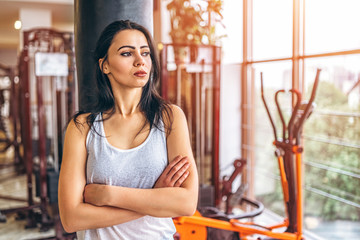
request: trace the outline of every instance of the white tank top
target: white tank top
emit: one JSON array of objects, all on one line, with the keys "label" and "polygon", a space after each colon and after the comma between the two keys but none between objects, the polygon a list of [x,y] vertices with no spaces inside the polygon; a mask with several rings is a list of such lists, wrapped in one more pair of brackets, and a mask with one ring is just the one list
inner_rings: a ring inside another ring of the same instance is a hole
[{"label": "white tank top", "polygon": [[[166,138],[163,125],[161,121],[161,130],[153,127],[145,141],[135,148],[123,150],[110,145],[105,136],[101,114],[99,114],[94,121],[92,129],[88,133],[86,141],[86,146],[88,154],[86,168],[86,175],[87,183],[93,183],[120,186],[134,188],[141,188],[148,189],[153,188],[156,181],[168,164],[167,153]],[[79,240],[95,240],[99,239],[108,240],[114,239],[129,240],[140,239],[155,240],[166,240],[173,239],[173,235],[176,230],[171,218],[160,218],[149,216],[144,217],[128,222],[110,227],[80,231],[76,233]],[[101,215],[98,220],[101,221]]]}]

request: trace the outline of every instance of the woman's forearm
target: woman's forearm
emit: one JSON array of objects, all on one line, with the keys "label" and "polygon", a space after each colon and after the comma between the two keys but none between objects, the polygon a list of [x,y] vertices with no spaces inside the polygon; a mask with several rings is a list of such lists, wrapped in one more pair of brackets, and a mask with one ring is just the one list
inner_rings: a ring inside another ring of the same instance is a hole
[{"label": "woman's forearm", "polygon": [[145,215],[143,215],[130,210],[123,209],[106,206],[101,207],[92,205],[87,203],[79,203],[76,207],[72,207],[60,212],[61,217],[63,226],[66,232],[74,232],[83,230],[87,229],[91,229],[107,227],[131,221],[139,218]]},{"label": "woman's forearm", "polygon": [[115,186],[99,186],[104,188],[105,195],[104,193],[102,200],[97,203],[100,205],[106,205],[131,210],[146,215],[157,217],[173,217],[191,215],[195,212],[197,203],[197,189],[196,192],[182,187],[172,187],[149,189],[128,188]]},{"label": "woman's forearm", "polygon": [[[124,208],[135,211],[140,213],[157,217],[169,217],[188,216],[193,215],[196,209],[197,203],[197,193],[193,193],[189,190],[185,188],[179,187],[174,187],[172,188],[142,189],[138,189],[124,188],[119,191],[122,200],[120,201]],[[111,198],[116,202],[116,197]],[[116,193],[115,191],[112,193]]]},{"label": "woman's forearm", "polygon": [[157,217],[173,217],[191,215],[195,212],[197,203],[198,191],[197,177],[195,164],[189,164],[189,159],[186,157],[181,157],[177,156],[166,168],[157,181],[153,189],[126,188],[126,187],[97,184],[89,184],[85,186],[84,193],[84,202],[99,206],[109,206],[126,209],[146,215]]}]

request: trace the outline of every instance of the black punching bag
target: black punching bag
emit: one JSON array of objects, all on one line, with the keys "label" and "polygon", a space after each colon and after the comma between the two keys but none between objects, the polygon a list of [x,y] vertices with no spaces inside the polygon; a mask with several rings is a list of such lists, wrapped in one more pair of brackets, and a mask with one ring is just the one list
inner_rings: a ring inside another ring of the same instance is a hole
[{"label": "black punching bag", "polygon": [[96,86],[95,77],[95,71],[93,54],[97,40],[102,31],[107,25],[116,20],[130,20],[144,26],[152,33],[153,29],[153,0],[74,0],[75,10],[75,50],[78,81],[79,93],[79,106],[80,110],[89,110],[89,107],[94,100],[94,90]]}]

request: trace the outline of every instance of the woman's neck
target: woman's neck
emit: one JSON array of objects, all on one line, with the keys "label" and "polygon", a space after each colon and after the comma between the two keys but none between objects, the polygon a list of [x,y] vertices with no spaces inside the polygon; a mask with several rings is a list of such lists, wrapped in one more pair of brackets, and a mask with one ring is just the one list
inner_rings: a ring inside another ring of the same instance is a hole
[{"label": "woman's neck", "polygon": [[139,89],[124,90],[120,91],[120,90],[113,92],[114,96],[114,102],[115,114],[120,114],[122,117],[127,118],[125,117],[130,117],[134,114],[139,113],[140,109],[139,108],[139,104],[141,97],[142,92],[142,88],[137,88]]}]

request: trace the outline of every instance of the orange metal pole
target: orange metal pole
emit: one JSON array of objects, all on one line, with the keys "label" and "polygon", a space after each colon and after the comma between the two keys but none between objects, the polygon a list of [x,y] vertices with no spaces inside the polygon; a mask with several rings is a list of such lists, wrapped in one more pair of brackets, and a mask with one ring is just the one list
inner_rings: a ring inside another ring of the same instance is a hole
[{"label": "orange metal pole", "polygon": [[283,227],[288,227],[289,223],[289,220],[287,219],[285,219],[283,223],[278,224],[267,227],[272,230],[275,229]]},{"label": "orange metal pole", "polygon": [[210,227],[215,228],[232,231],[238,232],[243,237],[250,235],[257,234],[267,236],[278,239],[285,240],[298,240],[297,235],[293,233],[289,233],[285,232],[282,233],[274,232],[267,230],[263,230],[259,229],[259,226],[246,226],[246,223],[242,223],[234,219],[230,220],[230,222],[209,218],[196,216],[195,216],[189,217],[183,217],[175,218],[174,221],[175,224],[190,224],[194,225]]},{"label": "orange metal pole", "polygon": [[301,152],[300,154],[299,149],[297,146],[296,150],[297,150],[295,154],[296,158],[296,164],[297,184],[298,197],[297,216],[297,230],[298,240],[302,239],[303,221],[303,202],[302,183],[303,179],[302,172],[302,163]]},{"label": "orange metal pole", "polygon": [[278,158],[279,169],[281,180],[284,196],[284,201],[287,202],[289,201],[289,197],[288,184],[285,173],[284,163],[283,158],[284,157],[280,156]]}]

